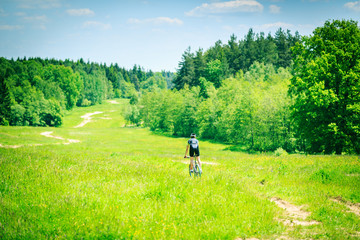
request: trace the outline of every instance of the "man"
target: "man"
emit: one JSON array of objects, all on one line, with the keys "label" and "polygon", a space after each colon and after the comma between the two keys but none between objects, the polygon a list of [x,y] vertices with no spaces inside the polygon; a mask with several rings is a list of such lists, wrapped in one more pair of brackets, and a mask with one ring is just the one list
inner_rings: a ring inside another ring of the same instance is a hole
[{"label": "man", "polygon": [[187,155],[189,148],[190,150],[189,154],[190,158],[190,171],[192,172],[194,168],[194,159],[193,161],[194,155],[198,161],[200,168],[200,172],[202,168],[201,167],[200,157],[199,146],[199,142],[196,138],[196,134],[192,133],[190,137],[191,137],[188,141],[188,143],[185,154],[185,158],[187,158]]}]

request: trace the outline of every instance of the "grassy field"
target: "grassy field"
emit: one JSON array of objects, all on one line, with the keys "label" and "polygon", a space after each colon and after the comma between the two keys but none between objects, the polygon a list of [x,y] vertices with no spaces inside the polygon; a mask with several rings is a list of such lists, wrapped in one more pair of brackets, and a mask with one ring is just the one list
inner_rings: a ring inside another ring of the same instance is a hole
[{"label": "grassy field", "polygon": [[[229,146],[200,141],[203,166],[203,175],[201,179],[189,178],[187,162],[183,157],[187,143],[185,138],[171,138],[154,134],[147,129],[126,127],[121,114],[126,102],[117,100],[120,104],[105,103],[98,106],[76,109],[66,115],[62,128],[0,127],[0,239],[203,239],[360,239],[360,159],[356,156],[320,156],[260,154],[252,155],[226,150]],[[85,119],[80,116],[97,112],[85,126],[75,128]],[[47,138],[43,132],[51,132]]]}]

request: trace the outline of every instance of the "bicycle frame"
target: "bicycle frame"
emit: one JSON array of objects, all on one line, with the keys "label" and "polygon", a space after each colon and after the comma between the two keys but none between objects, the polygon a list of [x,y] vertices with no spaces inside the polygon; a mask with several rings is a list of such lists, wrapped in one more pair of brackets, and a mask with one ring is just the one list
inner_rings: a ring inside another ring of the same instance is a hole
[{"label": "bicycle frame", "polygon": [[[193,172],[190,171],[191,168],[191,164],[189,164],[189,173],[192,178],[192,175],[194,175],[194,177],[201,177],[202,171],[198,162],[197,158],[195,157],[194,156]],[[190,158],[189,156],[188,158]]]}]

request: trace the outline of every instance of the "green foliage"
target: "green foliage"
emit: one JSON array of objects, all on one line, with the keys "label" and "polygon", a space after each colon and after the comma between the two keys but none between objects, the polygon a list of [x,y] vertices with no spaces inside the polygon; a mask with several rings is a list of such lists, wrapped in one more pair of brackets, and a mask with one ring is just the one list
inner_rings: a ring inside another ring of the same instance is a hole
[{"label": "green foliage", "polygon": [[284,149],[280,147],[281,148],[276,149],[274,153],[276,157],[277,156],[286,156],[288,153]]},{"label": "green foliage", "polygon": [[141,98],[139,103],[141,116],[145,126],[150,127],[151,130],[160,130],[166,132],[173,132],[177,120],[178,124],[180,122],[176,119],[182,114],[180,113],[182,106],[182,95],[178,92],[172,92],[169,90],[160,90],[152,92],[146,92]]},{"label": "green foliage", "polygon": [[324,26],[316,29],[311,37],[304,37],[302,43],[295,46],[293,50],[296,55],[295,62],[295,74],[291,81],[291,86],[290,91],[295,101],[293,105],[293,115],[297,124],[298,136],[305,142],[303,150],[310,152],[320,152],[340,154],[345,151],[360,153],[360,147],[359,143],[360,135],[359,127],[360,117],[359,111],[360,97],[358,93],[360,90],[360,60],[360,30],[356,21],[336,20],[334,21],[327,21]]},{"label": "green foliage", "polygon": [[274,66],[277,68],[286,68],[292,66],[292,60],[291,49],[296,43],[300,41],[300,36],[297,31],[293,36],[289,30],[285,31],[280,28],[273,37],[270,33],[266,38],[264,33],[256,34],[250,28],[244,39],[238,40],[234,34],[230,36],[230,39],[227,44],[223,44],[220,40],[204,52],[201,48],[193,54],[190,48],[186,49],[179,64],[176,78],[174,80],[174,88],[181,89],[187,85],[191,87],[200,85],[200,78],[203,77],[214,84],[217,89],[221,86],[221,81],[229,77],[233,77],[240,71],[246,72],[256,62]]},{"label": "green foliage", "polygon": [[12,105],[10,93],[9,89],[5,81],[4,75],[0,76],[0,100],[1,98],[0,107],[0,125],[4,125],[9,123],[8,122],[10,118],[11,105]]},{"label": "green foliage", "polygon": [[179,69],[177,73],[176,77],[174,80],[174,88],[179,89],[177,90],[184,88],[185,86],[186,85],[191,87],[197,85],[197,79],[195,79],[195,70],[194,59],[194,55],[191,51],[190,47],[183,53],[181,61],[179,63]]},{"label": "green foliage", "polygon": [[138,92],[134,90],[129,93],[130,100],[130,104],[131,104],[133,105],[138,103],[138,98],[139,100],[138,93]]},{"label": "green foliage", "polygon": [[91,101],[90,101],[85,98],[84,97],[81,101],[80,105],[79,106],[83,107],[87,107],[91,105]]},{"label": "green foliage", "polygon": [[204,77],[200,77],[199,82],[200,80],[200,93],[199,93],[201,97],[205,98],[209,98],[211,95],[211,93],[215,91],[214,84],[211,82],[207,81]]},{"label": "green foliage", "polygon": [[291,76],[288,70],[281,68],[277,71],[270,65],[255,63],[245,75],[239,73],[236,78],[225,79],[220,87],[216,89],[213,84],[201,76],[200,81],[200,87],[185,88],[179,91],[160,91],[144,94],[139,103],[141,115],[145,125],[152,130],[158,130],[171,133],[176,136],[182,136],[186,137],[193,132],[197,133],[203,138],[211,139],[246,146],[247,149],[257,151],[273,151],[280,147],[290,152],[294,151],[296,146],[293,142],[293,132],[291,128],[288,106],[289,100],[287,93],[289,80]]},{"label": "green foliage", "polygon": [[140,112],[137,106],[135,105],[129,105],[124,113],[124,117],[127,122],[134,125],[139,126],[141,122],[140,113]]},{"label": "green foliage", "polygon": [[167,85],[167,81],[171,81],[173,77],[172,73],[166,72],[159,73],[145,72],[140,66],[136,66],[131,70],[126,70],[120,67],[116,64],[109,67],[93,63],[85,63],[82,58],[76,62],[68,60],[64,62],[60,60],[48,59],[44,60],[39,58],[29,59],[8,60],[4,58],[0,58],[0,97],[2,100],[0,103],[0,124],[40,126],[58,126],[61,124],[62,112],[65,110],[71,110],[75,105],[80,106],[87,106],[101,104],[106,99],[110,99],[115,97],[130,98],[133,104],[137,103],[139,94],[137,91],[142,85],[142,90],[152,91],[157,88],[166,89]]},{"label": "green foliage", "polygon": [[157,88],[162,89],[167,89],[167,83],[164,77],[161,73],[156,73],[156,74],[150,77],[146,80],[141,83],[140,86],[141,90],[149,91],[153,91],[157,89]]},{"label": "green foliage", "polygon": [[51,81],[57,83],[63,92],[65,96],[66,102],[66,109],[68,110],[72,109],[75,105],[78,99],[83,82],[82,81],[79,74],[74,74],[74,73],[70,67],[59,66],[49,65],[47,69],[46,78]]},{"label": "green foliage", "polygon": [[221,76],[223,76],[222,69],[222,64],[220,60],[216,59],[217,60],[210,61],[207,65],[205,69],[205,75],[208,81],[212,82],[216,88],[220,87],[221,85]]}]

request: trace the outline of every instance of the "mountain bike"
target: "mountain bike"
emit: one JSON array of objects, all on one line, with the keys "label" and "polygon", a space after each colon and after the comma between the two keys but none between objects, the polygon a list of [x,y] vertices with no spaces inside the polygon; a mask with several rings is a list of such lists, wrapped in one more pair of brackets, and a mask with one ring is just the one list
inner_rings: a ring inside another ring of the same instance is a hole
[{"label": "mountain bike", "polygon": [[[195,156],[194,158],[194,166],[193,171],[190,170],[191,168],[191,164],[189,164],[189,172],[190,177],[201,177],[202,171],[202,170],[199,164],[197,159],[196,158]],[[190,158],[188,155],[186,158]]]}]

